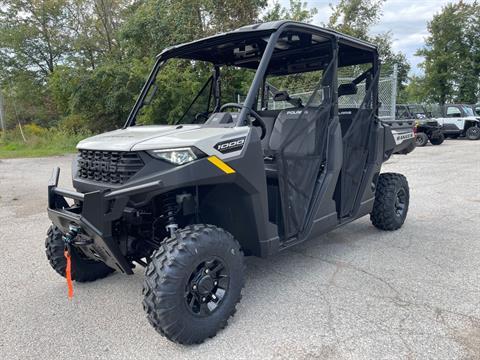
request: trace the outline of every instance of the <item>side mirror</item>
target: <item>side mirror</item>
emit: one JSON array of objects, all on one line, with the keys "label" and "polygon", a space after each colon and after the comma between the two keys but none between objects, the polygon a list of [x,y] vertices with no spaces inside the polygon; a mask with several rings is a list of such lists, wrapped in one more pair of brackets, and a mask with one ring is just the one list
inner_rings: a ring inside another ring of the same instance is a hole
[{"label": "side mirror", "polygon": [[338,88],[338,97],[346,95],[353,95],[357,94],[358,89],[356,84],[352,83],[348,83],[344,84],[341,84]]},{"label": "side mirror", "polygon": [[287,91],[279,91],[275,93],[273,97],[273,101],[277,102],[280,101],[286,101],[290,100],[290,97]]}]

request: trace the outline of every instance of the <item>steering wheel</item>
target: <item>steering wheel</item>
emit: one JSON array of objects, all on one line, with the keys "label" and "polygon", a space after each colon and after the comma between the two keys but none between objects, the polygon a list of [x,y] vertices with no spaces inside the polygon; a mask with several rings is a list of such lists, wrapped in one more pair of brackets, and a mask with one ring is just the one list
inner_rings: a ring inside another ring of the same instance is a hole
[{"label": "steering wheel", "polygon": [[[264,121],[258,113],[251,109],[248,109],[250,115],[255,119],[252,123],[253,126],[257,126],[261,128],[262,133],[261,134],[260,139],[264,139],[265,136],[267,131],[266,126]],[[237,103],[227,103],[223,105],[222,105],[219,112],[223,112],[225,109],[230,108],[242,109],[246,107],[242,105]]]},{"label": "steering wheel", "polygon": [[194,116],[196,122],[199,123],[203,121],[204,123],[209,117],[209,113],[207,112],[200,112],[196,114],[195,117]]}]

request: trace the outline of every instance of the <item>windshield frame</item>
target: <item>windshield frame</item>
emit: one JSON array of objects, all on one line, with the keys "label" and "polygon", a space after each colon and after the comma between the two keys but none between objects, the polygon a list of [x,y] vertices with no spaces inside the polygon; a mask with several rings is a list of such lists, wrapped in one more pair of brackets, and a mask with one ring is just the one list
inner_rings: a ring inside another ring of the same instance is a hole
[{"label": "windshield frame", "polygon": [[467,117],[472,117],[476,116],[475,113],[474,109],[471,106],[463,105],[461,107],[463,111]]},{"label": "windshield frame", "polygon": [[[290,31],[297,31],[320,36],[326,39],[326,47],[332,47],[336,48],[343,47],[346,52],[343,56],[337,55],[337,62],[342,61],[341,65],[346,66],[354,64],[372,63],[375,69],[379,64],[377,46],[362,42],[345,35],[302,23],[285,21],[272,28],[260,31],[236,31],[198,40],[190,43],[180,45],[165,49],[157,58],[149,76],[140,93],[125,123],[124,128],[135,125],[137,114],[143,105],[145,99],[159,72],[167,60],[171,58],[191,59],[195,60],[194,55],[199,46],[211,46],[221,44],[227,38],[233,37],[237,38],[251,38],[253,34],[267,42],[259,59],[258,66],[254,70],[255,74],[239,114],[233,126],[242,126],[251,125],[251,120],[249,116],[255,105],[264,81],[278,41],[283,32]],[[228,64],[216,63],[202,59],[203,61],[210,62],[215,66]],[[350,51],[352,55],[352,60],[347,56]],[[283,54],[277,54],[279,58]]]},{"label": "windshield frame", "polygon": [[[267,44],[255,73],[252,83],[250,86],[246,99],[235,122],[235,126],[242,126],[249,125],[251,121],[248,116],[257,97],[257,93],[261,86],[277,41],[280,35],[285,30],[281,26],[278,30],[270,34]],[[151,87],[154,86],[158,73],[165,65],[169,59],[189,59],[185,57],[171,56],[160,54],[157,58],[153,67],[128,117],[123,129],[136,125],[136,118],[139,112],[145,103],[145,99],[149,92]],[[217,64],[209,62],[214,68],[216,74],[213,79],[215,92],[218,91],[219,72]],[[216,109],[220,101],[215,99]]]}]

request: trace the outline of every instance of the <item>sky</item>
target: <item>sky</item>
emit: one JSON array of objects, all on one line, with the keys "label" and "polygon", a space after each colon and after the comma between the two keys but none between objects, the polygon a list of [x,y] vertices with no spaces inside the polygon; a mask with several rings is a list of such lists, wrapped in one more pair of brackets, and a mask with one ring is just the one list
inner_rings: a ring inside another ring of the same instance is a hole
[{"label": "sky", "polygon": [[[379,22],[372,29],[373,34],[390,31],[393,36],[393,42],[392,46],[394,50],[403,52],[411,65],[411,74],[421,74],[422,70],[417,67],[423,58],[415,56],[415,52],[424,45],[424,39],[428,36],[427,27],[427,23],[432,19],[435,14],[440,12],[442,7],[448,3],[455,2],[458,0],[387,0],[383,7],[383,13]],[[327,23],[331,12],[329,4],[337,4],[339,0],[305,0],[310,8],[314,7],[318,9],[318,13],[314,18],[313,24],[321,25]],[[279,2],[284,6],[288,8],[289,4],[289,0],[280,0]]]}]

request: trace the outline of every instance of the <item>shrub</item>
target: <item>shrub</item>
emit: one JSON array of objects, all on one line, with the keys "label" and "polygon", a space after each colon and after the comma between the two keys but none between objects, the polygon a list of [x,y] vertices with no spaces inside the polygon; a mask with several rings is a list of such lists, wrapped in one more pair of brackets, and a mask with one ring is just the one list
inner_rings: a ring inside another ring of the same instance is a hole
[{"label": "shrub", "polygon": [[47,129],[36,125],[27,125],[23,128],[26,139],[26,143],[22,137],[18,127],[8,131],[0,138],[0,157],[24,157],[58,155],[74,152],[77,144],[82,139],[91,135],[91,133],[83,129],[71,130],[64,128],[51,128]]}]

